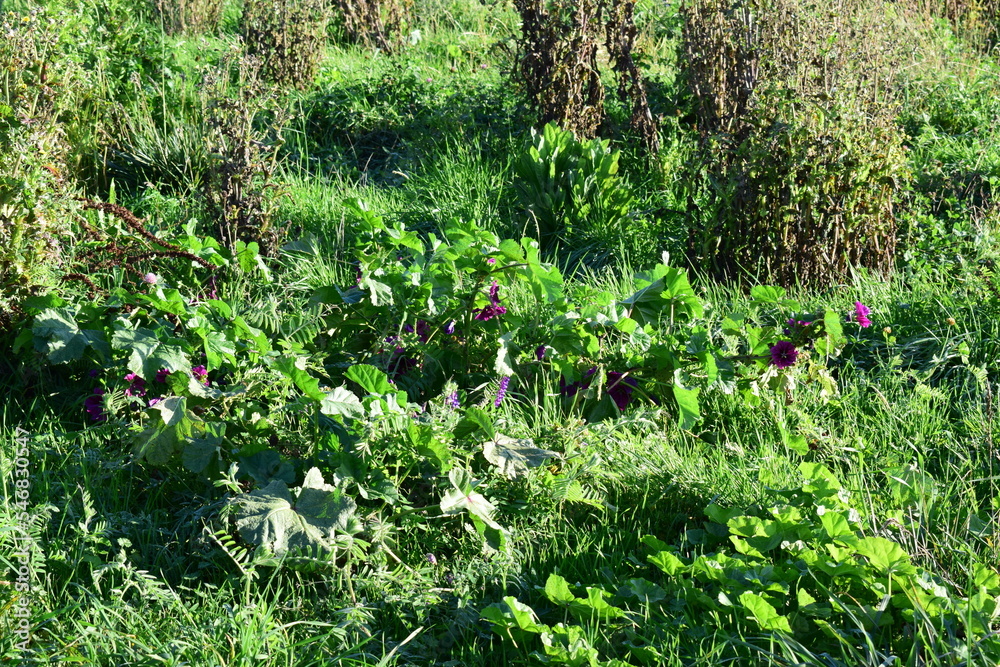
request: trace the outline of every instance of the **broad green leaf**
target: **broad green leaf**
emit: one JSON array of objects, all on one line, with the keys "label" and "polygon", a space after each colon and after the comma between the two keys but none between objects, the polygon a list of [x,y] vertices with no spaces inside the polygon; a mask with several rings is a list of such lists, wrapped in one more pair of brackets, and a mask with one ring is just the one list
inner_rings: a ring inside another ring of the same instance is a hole
[{"label": "broad green leaf", "polygon": [[474,490],[479,483],[464,469],[454,468],[448,474],[453,488],[446,492],[439,503],[443,515],[455,515],[466,511],[478,517],[490,527],[500,529],[500,525],[492,518],[495,507],[483,496]]},{"label": "broad green leaf", "polygon": [[700,420],[700,409],[698,399],[700,389],[687,389],[676,383],[672,387],[674,397],[678,406],[678,421],[679,425],[682,430],[689,430],[695,426]]},{"label": "broad green leaf", "polygon": [[148,329],[141,328],[134,330],[118,330],[112,336],[112,346],[116,349],[130,351],[127,366],[128,370],[150,382],[161,369],[167,369],[175,373],[188,374],[191,368],[187,353],[181,345],[160,340],[156,333]]},{"label": "broad green leaf", "polygon": [[577,598],[569,604],[570,611],[577,619],[584,621],[596,618],[604,619],[619,618],[625,615],[623,610],[608,603],[607,600],[614,596],[610,593],[598,587],[586,587],[587,598]]},{"label": "broad green leaf", "polygon": [[327,548],[336,529],[346,530],[348,520],[357,509],[354,501],[323,481],[322,475],[317,468],[312,468],[308,473],[294,500],[285,482],[274,478],[266,487],[238,497],[233,501],[238,504],[237,526],[243,539],[250,543],[264,546],[279,555],[293,549],[307,549],[313,547]]},{"label": "broad green leaf", "polygon": [[295,472],[291,463],[283,460],[277,450],[267,449],[248,456],[240,457],[237,472],[237,477],[248,475],[256,481],[258,485],[266,485],[273,479],[278,479],[290,484],[295,481]]},{"label": "broad green leaf", "polygon": [[183,449],[182,462],[185,468],[195,473],[203,473],[217,455],[221,455],[221,445],[225,436],[226,425],[222,422],[198,423],[201,427],[197,429],[192,438]]},{"label": "broad green leaf", "polygon": [[576,600],[576,596],[571,591],[565,579],[561,576],[553,573],[549,575],[544,588],[544,592],[547,598],[555,604],[566,605]]},{"label": "broad green leaf", "polygon": [[784,288],[776,286],[760,285],[756,285],[751,288],[751,298],[755,301],[759,303],[778,304],[784,299],[786,292]]},{"label": "broad green leaf", "polygon": [[512,479],[527,473],[530,468],[536,468],[542,466],[547,460],[561,456],[556,452],[536,447],[532,439],[514,439],[502,434],[498,434],[492,439],[484,442],[483,447],[484,456],[491,464],[495,466],[500,474]]},{"label": "broad green leaf", "polygon": [[191,437],[195,417],[187,412],[185,397],[170,396],[149,409],[153,415],[158,413],[159,419],[154,419],[154,423],[134,437],[137,458],[144,459],[152,465],[165,465],[179,451],[186,445]]},{"label": "broad green leaf", "polygon": [[270,362],[271,367],[290,379],[307,397],[317,401],[323,401],[328,395],[320,389],[318,379],[310,375],[306,369],[306,359],[302,357],[282,356]]},{"label": "broad green leaf", "polygon": [[871,565],[877,569],[883,574],[901,575],[912,574],[916,573],[916,568],[911,564],[909,555],[902,549],[900,545],[885,538],[877,537],[865,537],[857,541],[855,548],[860,555],[867,557]]},{"label": "broad green leaf", "polygon": [[666,591],[658,585],[643,578],[632,578],[628,580],[625,590],[631,595],[636,597],[641,600],[646,604],[652,604],[660,601],[666,599]]},{"label": "broad green leaf", "polygon": [[462,418],[456,426],[454,432],[455,439],[459,439],[479,432],[486,438],[492,438],[496,435],[492,419],[486,412],[479,408],[474,406],[466,409]]},{"label": "broad green leaf", "polygon": [[202,341],[204,351],[206,356],[207,366],[208,370],[214,370],[220,368],[224,360],[236,365],[236,360],[235,356],[236,350],[235,344],[218,331],[212,330],[199,329],[197,332]]},{"label": "broad green leaf", "polygon": [[385,395],[395,393],[396,389],[393,385],[389,383],[387,375],[379,369],[371,365],[365,364],[357,364],[350,367],[345,374],[345,378],[354,382],[361,386],[363,390],[369,394],[378,395]]},{"label": "broad green leaf", "polygon": [[511,342],[517,333],[517,331],[512,331],[501,335],[498,339],[499,347],[494,366],[494,370],[501,376],[512,376],[516,375],[514,368],[510,365],[512,361],[511,346]]},{"label": "broad green leaf", "polygon": [[853,535],[854,531],[852,530],[846,517],[840,511],[828,510],[820,516],[821,523],[828,536],[832,538],[836,538],[847,535]]},{"label": "broad green leaf", "polygon": [[45,353],[52,364],[61,364],[80,359],[87,348],[91,347],[104,357],[109,356],[110,352],[103,332],[96,330],[81,330],[74,318],[74,312],[69,308],[50,309],[43,310],[36,318],[32,327],[36,350]]},{"label": "broad green leaf", "polygon": [[354,393],[351,392],[344,387],[337,387],[324,395],[320,405],[320,411],[324,414],[330,416],[342,416],[346,418],[359,418],[364,416],[364,406]]},{"label": "broad green leaf", "polygon": [[740,603],[751,613],[753,618],[763,630],[780,631],[791,634],[791,630],[788,619],[778,614],[775,608],[760,595],[747,591],[738,596]]},{"label": "broad green leaf", "polygon": [[686,571],[688,567],[682,560],[670,551],[660,551],[649,556],[648,560],[655,565],[666,574],[673,576],[680,572]]}]

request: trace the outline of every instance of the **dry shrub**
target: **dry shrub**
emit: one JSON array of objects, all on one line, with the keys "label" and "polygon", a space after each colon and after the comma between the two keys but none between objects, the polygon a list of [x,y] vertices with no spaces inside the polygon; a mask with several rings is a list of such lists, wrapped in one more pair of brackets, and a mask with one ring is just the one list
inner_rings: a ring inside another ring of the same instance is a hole
[{"label": "dry shrub", "polygon": [[[273,254],[282,242],[281,231],[272,225],[272,213],[277,194],[273,178],[277,165],[277,154],[281,144],[281,132],[288,119],[287,111],[278,103],[277,91],[259,78],[260,64],[256,58],[233,53],[206,82],[208,105],[206,112],[209,149],[215,160],[205,180],[204,193],[208,210],[214,221],[216,238],[226,247],[235,249],[237,242],[258,243],[263,254]],[[231,73],[235,75],[235,81],[230,80]]]},{"label": "dry shrub", "polygon": [[154,7],[161,20],[165,30],[169,34],[191,34],[212,33],[217,29],[222,16],[226,0],[154,0]]},{"label": "dry shrub", "polygon": [[648,104],[644,82],[634,58],[637,31],[633,19],[635,0],[515,0],[515,6],[521,18],[522,28],[514,74],[526,93],[539,126],[552,122],[584,138],[594,138],[605,119],[604,104],[605,95],[599,63],[602,32],[607,53],[618,81],[618,95],[632,110],[630,125],[648,151],[655,152],[659,143],[656,124]]},{"label": "dry shrub", "polygon": [[637,30],[634,21],[635,0],[614,0],[608,9],[605,27],[607,51],[614,62],[614,70],[618,78],[618,95],[623,102],[632,106],[630,126],[650,153],[659,151],[659,141],[656,124],[650,109],[643,79],[633,57],[636,42]]},{"label": "dry shrub", "polygon": [[389,52],[397,51],[403,45],[403,37],[412,9],[412,0],[336,0],[345,36],[349,42]]},{"label": "dry shrub", "polygon": [[241,32],[248,54],[258,58],[268,79],[280,85],[290,85],[300,89],[308,87],[314,79],[323,55],[326,38],[326,30],[330,17],[327,0],[245,0],[241,23]]},{"label": "dry shrub", "polygon": [[597,62],[602,4],[599,0],[514,0],[522,21],[522,32],[517,73],[525,88],[540,125],[553,122],[581,137],[594,138],[604,116],[604,91]]},{"label": "dry shrub", "polygon": [[905,44],[888,5],[861,0],[832,0],[821,7],[803,0],[754,0],[738,5],[730,0],[692,0],[684,7],[688,78],[698,104],[698,119],[702,137],[702,174],[708,185],[712,207],[707,225],[692,240],[693,259],[711,267],[717,274],[735,277],[746,271],[780,283],[829,283],[848,278],[852,267],[864,266],[885,274],[893,269],[896,226],[893,208],[907,175],[902,133],[895,124],[894,73],[905,56]]}]

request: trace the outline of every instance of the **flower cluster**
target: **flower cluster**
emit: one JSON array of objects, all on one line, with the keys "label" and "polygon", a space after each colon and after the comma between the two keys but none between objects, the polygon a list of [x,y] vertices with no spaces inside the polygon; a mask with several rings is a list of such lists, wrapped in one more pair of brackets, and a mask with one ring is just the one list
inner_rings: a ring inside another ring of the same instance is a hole
[{"label": "flower cluster", "polygon": [[500,407],[506,395],[508,387],[510,380],[510,376],[504,376],[500,381],[498,392],[494,402],[494,407]]}]

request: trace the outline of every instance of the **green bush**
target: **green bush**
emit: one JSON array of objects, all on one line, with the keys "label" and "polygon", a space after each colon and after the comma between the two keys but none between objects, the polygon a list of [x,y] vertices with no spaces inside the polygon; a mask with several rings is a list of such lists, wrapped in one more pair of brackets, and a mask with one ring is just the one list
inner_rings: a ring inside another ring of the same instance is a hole
[{"label": "green bush", "polygon": [[67,145],[64,138],[64,130],[57,119],[69,102],[67,94],[77,70],[60,59],[56,36],[43,13],[35,13],[21,18],[9,13],[3,20],[4,41],[0,41],[0,330],[8,327],[18,312],[18,303],[40,285],[53,282],[52,271],[57,265],[74,207],[70,190],[65,183]]},{"label": "green bush", "polygon": [[571,130],[562,130],[550,122],[540,133],[532,129],[532,144],[515,164],[515,171],[520,178],[518,186],[529,214],[528,233],[535,232],[543,249],[552,249],[558,243],[568,243],[599,234],[613,237],[624,232],[630,220],[634,201],[631,192],[619,175],[619,151],[610,149],[608,141],[596,139],[579,141]]}]

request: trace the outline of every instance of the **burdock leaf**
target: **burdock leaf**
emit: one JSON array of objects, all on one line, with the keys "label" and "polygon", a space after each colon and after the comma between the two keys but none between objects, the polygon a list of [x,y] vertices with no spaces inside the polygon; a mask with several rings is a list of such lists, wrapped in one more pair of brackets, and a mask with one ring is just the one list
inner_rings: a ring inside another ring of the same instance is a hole
[{"label": "burdock leaf", "polygon": [[74,318],[73,311],[65,308],[55,309],[50,308],[43,311],[37,316],[32,327],[36,350],[45,353],[52,364],[61,364],[80,359],[87,347],[92,347],[105,356],[109,351],[103,332],[96,330],[81,330]]},{"label": "burdock leaf", "polygon": [[473,490],[479,483],[466,471],[459,468],[453,468],[449,473],[449,479],[454,487],[444,494],[440,502],[440,509],[444,515],[457,515],[463,511],[467,511],[478,517],[489,526],[496,529],[500,529],[500,525],[492,519],[492,515],[495,508],[485,497]]},{"label": "burdock leaf", "polygon": [[237,517],[237,526],[243,539],[254,544],[265,546],[277,555],[290,550],[319,546],[326,548],[336,528],[346,529],[347,521],[356,510],[354,501],[323,481],[322,476],[317,468],[313,468],[309,472],[294,501],[285,481],[274,479],[266,487],[238,497],[239,511]]},{"label": "burdock leaf", "polygon": [[557,452],[536,447],[532,439],[515,439],[502,434],[497,434],[494,439],[484,442],[483,451],[485,458],[498,469],[501,474],[511,479],[527,473],[529,469],[542,466],[546,460],[560,457]]}]

